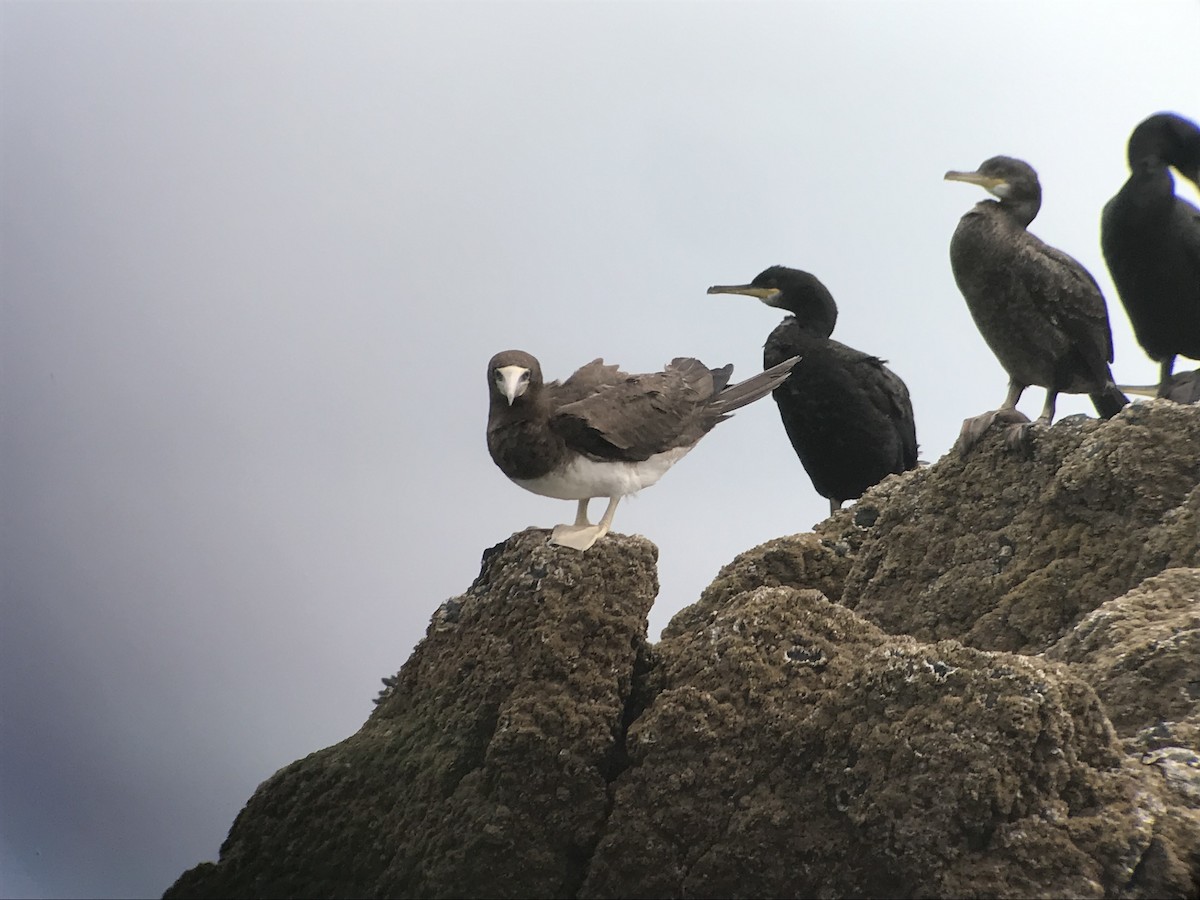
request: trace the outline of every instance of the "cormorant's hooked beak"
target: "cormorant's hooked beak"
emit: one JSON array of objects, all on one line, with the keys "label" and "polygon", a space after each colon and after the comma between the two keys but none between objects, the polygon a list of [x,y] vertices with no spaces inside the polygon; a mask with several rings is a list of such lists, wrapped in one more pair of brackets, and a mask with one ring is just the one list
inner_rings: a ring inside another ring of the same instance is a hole
[{"label": "cormorant's hooked beak", "polygon": [[511,406],[517,397],[521,396],[528,389],[530,373],[528,368],[516,365],[498,367],[495,371],[496,386]]},{"label": "cormorant's hooked beak", "polygon": [[1009,184],[1004,178],[984,175],[978,172],[947,171],[944,176],[944,180],[964,182],[982,187],[994,195],[1003,198],[1009,194]]},{"label": "cormorant's hooked beak", "polygon": [[755,297],[768,306],[777,306],[782,292],[779,288],[771,287],[764,287],[749,284],[745,285],[725,286],[717,285],[707,288],[707,294],[731,294],[746,295]]}]

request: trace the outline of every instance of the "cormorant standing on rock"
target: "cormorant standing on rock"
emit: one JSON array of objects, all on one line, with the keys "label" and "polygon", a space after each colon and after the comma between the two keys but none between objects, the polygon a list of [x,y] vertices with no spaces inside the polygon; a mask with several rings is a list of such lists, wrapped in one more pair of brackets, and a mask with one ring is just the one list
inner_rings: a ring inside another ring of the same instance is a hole
[{"label": "cormorant standing on rock", "polygon": [[1200,209],[1175,194],[1172,165],[1200,188],[1200,126],[1175,114],[1159,113],[1144,120],[1132,131],[1127,148],[1130,176],[1118,193],[1105,206],[1101,220],[1101,243],[1105,260],[1140,345],[1160,366],[1158,397],[1174,396],[1172,372],[1176,354],[1200,360]]},{"label": "cormorant standing on rock", "polygon": [[758,274],[750,284],[709,287],[708,294],[746,294],[790,313],[771,333],[764,347],[764,366],[768,368],[791,356],[801,356],[790,377],[773,392],[783,424],[798,456],[818,493],[830,500],[831,514],[847,500],[856,499],[889,474],[904,472],[917,465],[917,443],[912,405],[906,384],[877,357],[863,353],[830,338],[837,319],[837,305],[827,289],[812,273],[775,265]]},{"label": "cormorant standing on rock", "polygon": [[1014,408],[1025,388],[1033,384],[1046,388],[1046,400],[1037,423],[1048,426],[1053,420],[1057,393],[1088,393],[1100,417],[1113,417],[1129,400],[1115,387],[1109,365],[1113,358],[1112,339],[1104,298],[1095,280],[1078,261],[1026,231],[1041,206],[1041,187],[1035,170],[1024,161],[1004,156],[988,158],[975,172],[946,172],[945,179],[980,185],[999,199],[981,201],[961,218],[951,241],[950,254],[954,277],[981,334],[1009,376],[1008,393],[1000,409],[964,421],[958,445],[961,453],[967,452],[997,419],[1012,423],[1006,441],[1010,448],[1027,445],[1029,422]]}]

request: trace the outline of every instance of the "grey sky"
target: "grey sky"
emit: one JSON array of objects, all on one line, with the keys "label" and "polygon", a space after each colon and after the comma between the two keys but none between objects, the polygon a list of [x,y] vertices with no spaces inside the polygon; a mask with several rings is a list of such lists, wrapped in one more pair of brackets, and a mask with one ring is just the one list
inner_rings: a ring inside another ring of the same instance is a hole
[{"label": "grey sky", "polygon": [[[1200,4],[1195,2],[391,3],[0,3],[0,26],[0,888],[4,896],[157,895],[187,866],[214,856],[233,818],[258,783],[290,761],[353,733],[369,712],[381,678],[400,667],[439,603],[470,585],[482,550],[524,527],[570,521],[574,504],[527,495],[499,474],[485,452],[486,360],[501,348],[528,349],[554,378],[599,355],[639,373],[686,354],[751,375],[779,314],[749,299],[705,296],[708,284],[742,282],[774,262],[810,269],[826,282],[841,306],[837,339],[886,358],[911,388],[924,460],[947,451],[963,418],[999,404],[1006,378],[976,332],[950,274],[947,245],[959,216],[984,193],[941,178],[1000,152],[1025,158],[1041,173],[1045,205],[1032,230],[1083,261],[1106,289],[1120,381],[1152,382],[1157,372],[1135,343],[1098,251],[1098,212],[1125,179],[1124,142],[1135,123],[1159,109],[1200,115]],[[651,620],[652,637],[737,553],[769,538],[809,529],[827,510],[798,465],[769,399],[737,413],[655,486],[617,510],[615,530],[646,535],[659,545],[662,591]],[[1091,411],[1088,401],[1063,398],[1059,415]],[[1031,389],[1021,407],[1036,414],[1043,392]]]}]

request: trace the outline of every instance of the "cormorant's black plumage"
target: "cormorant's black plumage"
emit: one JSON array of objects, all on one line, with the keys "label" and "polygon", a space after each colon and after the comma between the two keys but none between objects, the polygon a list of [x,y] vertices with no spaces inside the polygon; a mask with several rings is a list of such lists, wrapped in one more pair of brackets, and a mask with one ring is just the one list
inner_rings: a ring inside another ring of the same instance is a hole
[{"label": "cormorant's black plumage", "polygon": [[773,392],[788,437],[818,493],[830,500],[831,512],[848,500],[855,499],[890,474],[904,472],[917,466],[917,443],[912,405],[906,384],[879,359],[830,338],[837,319],[837,305],[827,288],[811,273],[775,265],[760,273],[749,285],[709,287],[708,293],[746,294],[791,313],[769,336],[763,350],[766,369],[793,355],[802,357],[787,380]]},{"label": "cormorant's black plumage", "polygon": [[[584,366],[563,382],[544,382],[538,359],[523,351],[511,350],[496,354],[488,364],[489,406],[486,443],[493,461],[515,484],[540,495],[579,501],[575,524],[555,526],[551,541],[583,551],[608,532],[619,499],[653,484],[707,433],[736,410],[764,396],[784,380],[797,360],[793,356],[774,368],[731,385],[732,364],[713,370],[694,358],[675,358],[662,372],[630,375],[598,359]],[[601,522],[593,526],[587,519],[588,500],[605,496],[610,502]]]},{"label": "cormorant's black plumage", "polygon": [[1160,364],[1159,397],[1173,395],[1172,372],[1176,354],[1200,360],[1200,209],[1175,194],[1171,165],[1200,187],[1200,126],[1177,115],[1161,113],[1144,120],[1133,130],[1127,147],[1130,176],[1118,193],[1105,206],[1101,220],[1101,241],[1103,254],[1138,341],[1149,356]]},{"label": "cormorant's black plumage", "polygon": [[[1035,170],[1024,161],[999,155],[984,162],[976,172],[947,172],[944,178],[981,185],[1000,199],[981,201],[962,217],[951,241],[950,254],[954,277],[979,331],[1009,376],[1008,394],[1000,409],[965,422],[959,450],[968,450],[1000,414],[1003,418],[1013,411],[1024,389],[1034,384],[1048,391],[1039,424],[1049,425],[1053,418],[1057,393],[1088,393],[1101,417],[1112,417],[1129,401],[1114,385],[1109,365],[1113,357],[1111,333],[1104,298],[1093,277],[1078,261],[1026,231],[1041,206],[1041,187]],[[1016,440],[1024,440],[1028,425],[1017,425]]]}]

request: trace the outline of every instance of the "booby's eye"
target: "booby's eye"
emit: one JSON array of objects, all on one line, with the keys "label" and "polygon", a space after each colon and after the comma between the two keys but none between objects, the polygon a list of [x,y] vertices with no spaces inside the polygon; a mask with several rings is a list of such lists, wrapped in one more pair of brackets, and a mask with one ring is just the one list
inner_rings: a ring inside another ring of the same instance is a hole
[{"label": "booby's eye", "polygon": [[520,383],[527,383],[530,378],[530,371],[527,369],[521,372],[519,377]]}]

